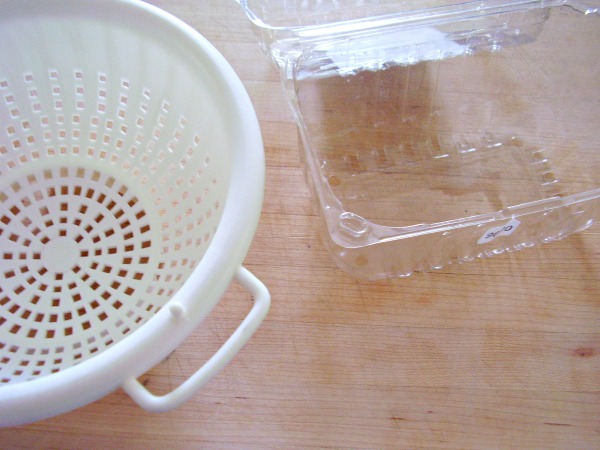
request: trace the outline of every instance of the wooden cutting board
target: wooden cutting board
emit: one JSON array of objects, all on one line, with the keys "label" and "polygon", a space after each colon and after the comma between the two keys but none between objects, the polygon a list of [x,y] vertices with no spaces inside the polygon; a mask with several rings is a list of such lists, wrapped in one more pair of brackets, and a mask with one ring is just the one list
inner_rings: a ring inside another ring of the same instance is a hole
[{"label": "wooden cutting board", "polygon": [[[600,448],[600,230],[599,226],[554,244],[402,279],[373,282],[357,280],[336,268],[321,242],[316,211],[304,179],[293,118],[281,94],[278,74],[258,47],[245,16],[235,2],[219,0],[151,0],[201,31],[228,58],[247,88],[259,116],[266,146],[267,188],[262,219],[246,264],[270,289],[273,301],[270,314],[255,336],[226,369],[189,402],[173,412],[157,415],[144,412],[120,390],[93,404],[60,417],[17,428],[0,430],[0,448],[293,448],[322,447],[367,448]],[[251,306],[247,293],[233,285],[226,297],[185,345],[140,380],[157,393],[166,392],[185,380],[228,336]]]}]

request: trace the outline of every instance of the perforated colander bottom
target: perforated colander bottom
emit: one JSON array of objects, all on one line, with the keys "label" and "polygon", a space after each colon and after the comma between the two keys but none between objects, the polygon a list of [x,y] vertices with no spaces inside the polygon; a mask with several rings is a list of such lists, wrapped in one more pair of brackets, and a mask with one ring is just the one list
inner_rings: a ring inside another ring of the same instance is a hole
[{"label": "perforated colander bottom", "polygon": [[[11,383],[25,381],[59,371],[80,363],[118,342],[150,319],[174,294],[188,278],[209,245],[220,218],[227,179],[227,152],[216,153],[203,128],[218,136],[210,126],[198,129],[199,117],[189,118],[184,108],[143,86],[134,88],[128,80],[112,78],[102,72],[88,77],[80,70],[64,73],[51,69],[39,84],[30,72],[13,81],[0,78],[0,118],[5,121],[0,127],[0,383]],[[81,102],[98,104],[92,111],[81,110]],[[75,90],[91,97],[66,95],[62,92]],[[23,116],[26,110],[35,111],[30,117]],[[40,98],[49,98],[53,101],[44,104]]]},{"label": "perforated colander bottom", "polygon": [[[7,190],[0,191],[2,210],[10,212],[0,217],[1,255],[4,269],[0,289],[0,346],[3,351],[2,365],[13,367],[9,377],[3,377],[2,381],[34,377],[70,366],[113,344],[149,318],[163,305],[154,301],[160,298],[148,294],[153,287],[150,278],[156,267],[148,271],[152,253],[151,227],[144,209],[139,200],[125,184],[97,171],[78,167],[61,167],[28,174],[26,178],[13,182]],[[172,295],[172,287],[165,295]]]}]

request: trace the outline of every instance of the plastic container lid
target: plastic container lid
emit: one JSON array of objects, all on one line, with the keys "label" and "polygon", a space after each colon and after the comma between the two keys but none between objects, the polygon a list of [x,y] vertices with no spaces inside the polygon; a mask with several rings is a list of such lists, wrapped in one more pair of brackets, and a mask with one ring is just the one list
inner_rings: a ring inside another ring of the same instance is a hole
[{"label": "plastic container lid", "polygon": [[266,28],[296,30],[323,26],[332,27],[336,24],[352,21],[360,21],[377,19],[390,21],[394,16],[397,20],[443,18],[450,14],[473,12],[484,14],[489,10],[501,8],[511,9],[549,7],[564,4],[586,13],[596,12],[600,7],[600,3],[596,0],[505,0],[469,1],[447,0],[286,0],[238,0],[255,24]]},{"label": "plastic container lid", "polygon": [[[445,0],[305,0],[237,0],[245,11],[259,35],[259,39],[265,51],[269,53],[278,65],[282,67],[286,65],[286,61],[296,60],[305,50],[328,41],[334,42],[352,37],[362,41],[388,35],[383,39],[394,39],[403,38],[408,35],[394,36],[395,30],[428,29],[451,28],[454,33],[463,23],[488,17],[493,21],[499,14],[520,11],[528,12],[558,6],[568,6],[585,14],[598,13],[600,9],[600,0],[493,0],[471,1]],[[488,28],[502,28],[508,24],[502,23],[490,23]],[[456,49],[443,56],[456,56]],[[426,36],[422,31],[420,36]]]}]

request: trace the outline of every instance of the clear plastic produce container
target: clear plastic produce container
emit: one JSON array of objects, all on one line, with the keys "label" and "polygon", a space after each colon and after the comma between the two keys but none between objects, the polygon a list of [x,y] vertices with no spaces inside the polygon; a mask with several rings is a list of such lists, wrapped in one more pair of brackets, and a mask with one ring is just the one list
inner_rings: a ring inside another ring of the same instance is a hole
[{"label": "clear plastic produce container", "polygon": [[396,277],[557,240],[591,226],[600,214],[600,0],[505,1],[409,0],[241,0],[264,48],[280,68],[284,85],[299,126],[308,174],[323,219],[326,242],[337,264],[354,275],[371,278]]}]

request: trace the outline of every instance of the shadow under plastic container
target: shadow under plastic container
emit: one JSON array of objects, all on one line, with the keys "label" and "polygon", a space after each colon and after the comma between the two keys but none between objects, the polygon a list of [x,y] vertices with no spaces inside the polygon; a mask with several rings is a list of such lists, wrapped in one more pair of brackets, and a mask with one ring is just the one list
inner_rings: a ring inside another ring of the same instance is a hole
[{"label": "shadow under plastic container", "polygon": [[299,126],[309,180],[320,206],[327,244],[338,265],[356,276],[375,278],[401,276],[560,239],[587,228],[600,218],[600,87],[600,23],[598,2],[489,1],[460,3],[448,1],[419,2],[420,10],[407,1],[317,2],[250,0],[245,6],[265,48],[278,65]]}]

